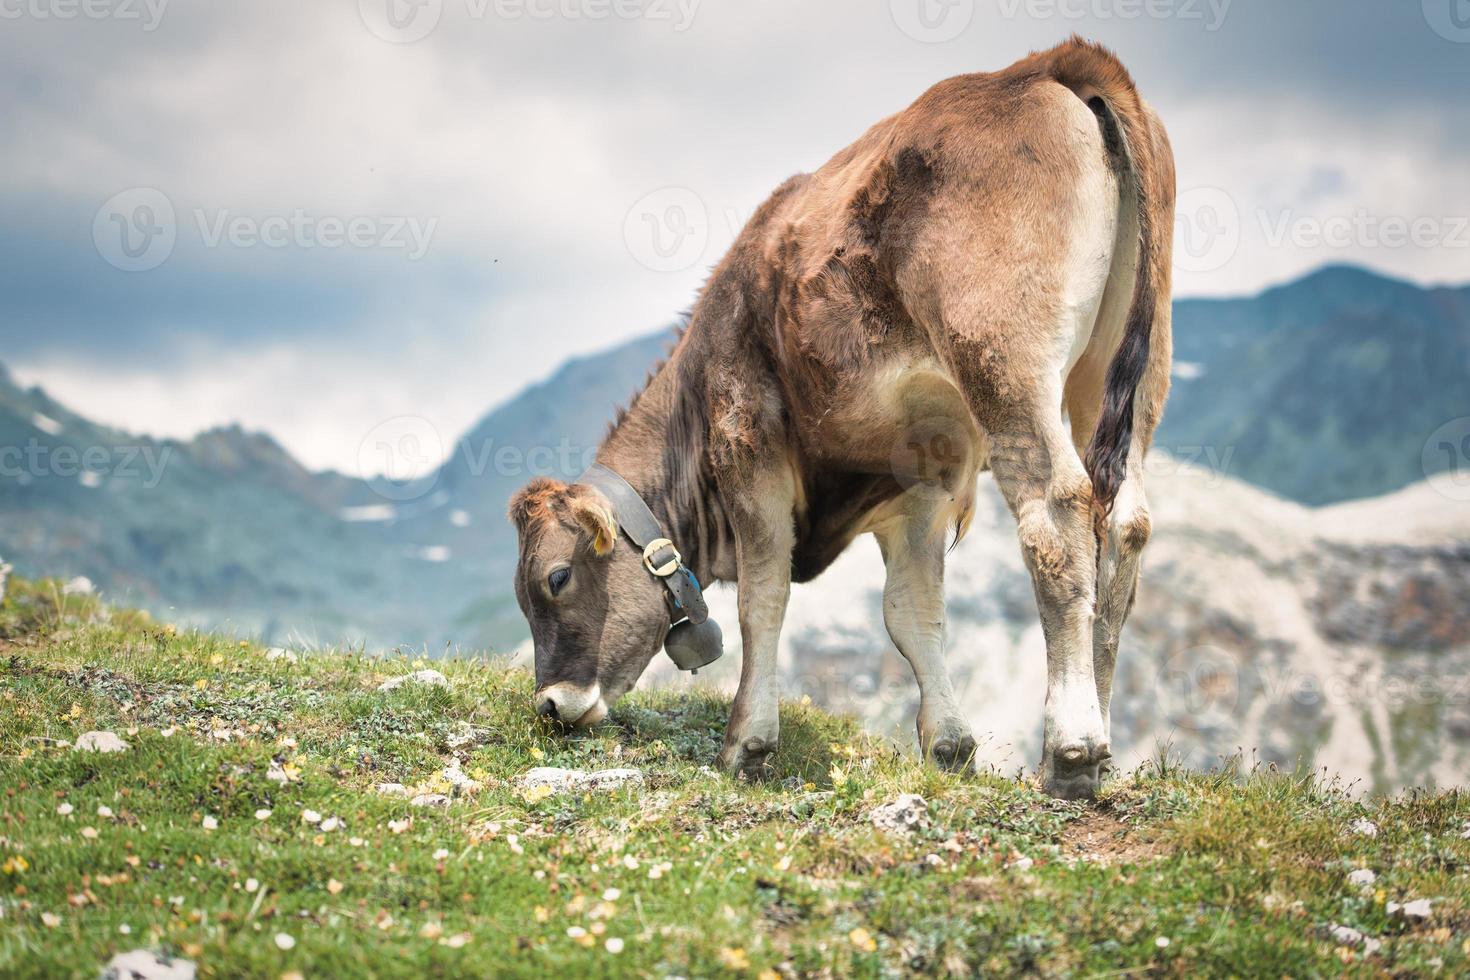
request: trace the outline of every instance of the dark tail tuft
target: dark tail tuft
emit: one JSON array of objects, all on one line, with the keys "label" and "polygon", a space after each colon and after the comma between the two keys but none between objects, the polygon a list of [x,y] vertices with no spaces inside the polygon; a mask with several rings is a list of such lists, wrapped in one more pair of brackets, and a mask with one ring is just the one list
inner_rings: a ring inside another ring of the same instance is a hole
[{"label": "dark tail tuft", "polygon": [[1121,343],[1109,366],[1098,423],[1083,459],[1092,482],[1094,520],[1100,539],[1125,476],[1134,425],[1135,396],[1149,360],[1151,336],[1159,289],[1160,261],[1151,215],[1149,189],[1154,178],[1153,143],[1147,113],[1127,71],[1106,48],[1075,38],[1038,57],[1046,59],[1049,74],[1083,98],[1101,121],[1107,153],[1132,195],[1138,215],[1138,259],[1134,288]]}]

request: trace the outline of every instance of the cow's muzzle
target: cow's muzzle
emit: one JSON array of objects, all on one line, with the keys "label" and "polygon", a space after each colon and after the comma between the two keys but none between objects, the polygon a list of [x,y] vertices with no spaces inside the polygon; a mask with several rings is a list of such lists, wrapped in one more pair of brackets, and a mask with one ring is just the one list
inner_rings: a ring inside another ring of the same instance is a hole
[{"label": "cow's muzzle", "polygon": [[585,728],[595,724],[606,716],[608,709],[602,697],[599,684],[584,686],[564,682],[551,685],[537,692],[534,699],[536,713],[567,727]]}]

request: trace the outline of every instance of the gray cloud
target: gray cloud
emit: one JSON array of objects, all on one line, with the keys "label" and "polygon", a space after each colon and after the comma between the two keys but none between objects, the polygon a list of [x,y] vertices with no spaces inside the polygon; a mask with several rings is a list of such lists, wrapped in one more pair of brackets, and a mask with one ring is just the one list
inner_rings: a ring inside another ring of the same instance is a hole
[{"label": "gray cloud", "polygon": [[[770,188],[793,172],[810,168],[945,75],[998,67],[1076,31],[1114,45],[1169,124],[1189,200],[1225,198],[1237,228],[1235,247],[1180,273],[1181,293],[1250,291],[1329,261],[1359,261],[1419,280],[1466,278],[1465,248],[1387,244],[1359,233],[1339,246],[1313,240],[1313,228],[1353,217],[1447,220],[1470,211],[1466,191],[1470,46],[1437,34],[1420,3],[1232,0],[884,0],[793,3],[774,0],[616,0],[645,16],[620,18],[605,0],[441,0],[436,27],[415,43],[389,43],[370,28],[386,0],[309,5],[272,0],[226,5],[172,0],[152,31],[141,21],[8,17],[0,39],[0,279],[0,345],[12,367],[112,422],[180,432],[228,417],[270,427],[312,463],[347,465],[363,423],[405,409],[432,416],[451,433],[565,357],[654,327],[689,305],[706,271]],[[129,188],[157,188],[174,206],[176,239],[166,260],[150,271],[124,272],[108,264],[92,235],[100,206]],[[434,231],[421,258],[379,243],[323,247],[318,232],[279,244],[211,242],[199,225],[241,218],[258,232],[301,214],[312,222],[411,219]],[[630,209],[652,194],[675,202],[699,233],[691,247],[667,260],[649,252]],[[308,379],[346,369],[357,395],[315,390]],[[283,414],[267,379],[291,378],[295,411]],[[946,40],[925,44],[913,24],[939,24]],[[193,380],[173,404],[165,376]],[[27,0],[24,10],[55,10],[58,0]],[[202,408],[202,391],[224,392]]]}]

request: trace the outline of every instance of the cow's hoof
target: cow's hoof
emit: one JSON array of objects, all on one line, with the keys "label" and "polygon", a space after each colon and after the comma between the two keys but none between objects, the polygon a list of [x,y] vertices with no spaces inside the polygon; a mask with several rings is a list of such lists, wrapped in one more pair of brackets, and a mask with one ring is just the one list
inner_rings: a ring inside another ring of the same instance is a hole
[{"label": "cow's hoof", "polygon": [[717,757],[717,767],[730,775],[755,780],[769,776],[774,771],[768,762],[778,746],[776,739],[766,739],[756,736],[751,736],[734,743],[727,742]]},{"label": "cow's hoof", "polygon": [[1069,743],[1047,755],[1043,762],[1042,775],[1042,786],[1045,792],[1054,797],[1067,800],[1090,799],[1096,796],[1101,784],[1102,775],[1108,769],[1111,758],[1108,743],[1088,740],[1083,742]]},{"label": "cow's hoof", "polygon": [[969,733],[954,737],[941,738],[933,743],[929,753],[934,762],[943,769],[954,772],[967,772],[973,769],[977,745],[975,740]]}]

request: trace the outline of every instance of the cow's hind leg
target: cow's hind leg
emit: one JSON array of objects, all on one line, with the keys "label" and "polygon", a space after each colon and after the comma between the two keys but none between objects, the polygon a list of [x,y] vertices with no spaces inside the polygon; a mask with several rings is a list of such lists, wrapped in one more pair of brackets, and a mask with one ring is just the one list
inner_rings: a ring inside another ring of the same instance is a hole
[{"label": "cow's hind leg", "polygon": [[883,601],[884,622],[896,647],[911,665],[921,693],[917,721],[919,745],[925,755],[947,769],[964,770],[972,767],[976,746],[968,721],[961,714],[944,660],[945,615],[943,589],[945,546],[950,508],[947,494],[942,499],[924,485],[910,490],[900,502],[900,513],[874,529],[887,570]]},{"label": "cow's hind leg", "polygon": [[1091,484],[1054,400],[1041,398],[1034,412],[1015,417],[1005,430],[991,430],[991,465],[998,484],[1018,522],[1018,534],[1024,558],[1031,573],[1047,649],[1048,680],[1046,697],[1041,775],[1044,788],[1053,795],[1069,799],[1094,796],[1100,782],[1101,769],[1111,756],[1100,704],[1094,660],[1093,634],[1096,545],[1091,517]]},{"label": "cow's hind leg", "polygon": [[1127,476],[1115,500],[1102,551],[1098,574],[1096,619],[1094,625],[1093,648],[1094,672],[1105,733],[1110,737],[1110,706],[1114,674],[1122,629],[1134,603],[1139,576],[1142,553],[1151,533],[1151,521],[1143,486],[1143,452],[1136,439],[1130,452]]}]

